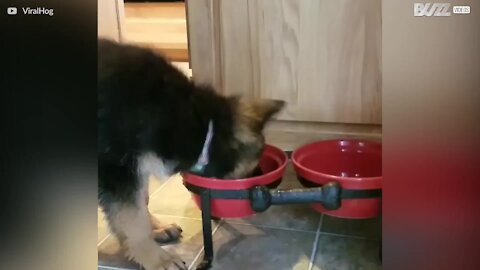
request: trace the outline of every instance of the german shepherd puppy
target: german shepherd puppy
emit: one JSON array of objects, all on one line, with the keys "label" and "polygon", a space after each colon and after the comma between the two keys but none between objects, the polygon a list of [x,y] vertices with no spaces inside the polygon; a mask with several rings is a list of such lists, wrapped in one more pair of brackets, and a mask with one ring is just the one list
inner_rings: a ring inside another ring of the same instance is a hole
[{"label": "german shepherd puppy", "polygon": [[241,178],[249,175],[257,166],[264,144],[263,128],[267,121],[285,105],[283,101],[267,100],[247,101],[237,97],[224,97],[215,92],[210,86],[198,85],[191,81],[164,58],[145,48],[99,39],[98,46],[98,157],[99,180],[98,191],[99,204],[105,213],[111,229],[126,249],[129,256],[149,270],[170,269],[187,269],[183,261],[178,257],[163,250],[158,243],[177,240],[183,231],[176,225],[165,225],[154,219],[148,211],[148,177],[154,175],[160,179],[165,179],[178,172],[193,171],[206,177],[227,178]]}]

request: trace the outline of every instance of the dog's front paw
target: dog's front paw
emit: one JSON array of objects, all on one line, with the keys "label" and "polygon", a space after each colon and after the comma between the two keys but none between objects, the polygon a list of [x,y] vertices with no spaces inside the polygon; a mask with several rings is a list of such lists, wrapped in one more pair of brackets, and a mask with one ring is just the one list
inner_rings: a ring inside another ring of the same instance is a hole
[{"label": "dog's front paw", "polygon": [[170,257],[168,259],[164,260],[162,268],[159,269],[166,270],[187,270],[188,268],[185,262],[179,257],[175,255],[170,255]]},{"label": "dog's front paw", "polygon": [[162,243],[167,243],[172,242],[177,240],[181,237],[182,229],[178,225],[174,224],[170,224],[162,228],[158,228],[154,229],[154,238],[157,242]]},{"label": "dog's front paw", "polygon": [[162,262],[155,266],[147,266],[145,265],[140,269],[145,270],[187,270],[188,268],[186,264],[183,260],[176,256],[175,256],[170,257],[172,258],[160,260]]}]

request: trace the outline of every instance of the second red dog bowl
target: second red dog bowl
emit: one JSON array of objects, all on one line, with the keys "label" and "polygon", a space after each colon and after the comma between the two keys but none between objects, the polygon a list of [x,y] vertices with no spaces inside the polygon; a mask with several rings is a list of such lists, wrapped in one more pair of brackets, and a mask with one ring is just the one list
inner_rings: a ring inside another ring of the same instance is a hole
[{"label": "second red dog bowl", "polygon": [[[263,173],[262,175],[254,177],[242,179],[222,179],[208,178],[189,173],[183,175],[185,184],[192,186],[214,190],[247,190],[255,186],[262,185],[270,188],[274,188],[279,185],[286,167],[288,158],[286,154],[280,149],[271,145],[266,145],[259,163],[259,165]],[[225,218],[244,217],[252,215],[256,213],[251,207],[251,203],[249,199],[225,199],[211,198],[211,215],[218,218],[224,217]],[[193,199],[199,208],[201,205],[201,199],[198,194],[192,193]]]},{"label": "second red dog bowl", "polygon": [[381,200],[380,196],[369,196],[368,194],[377,194],[381,192],[382,184],[382,148],[380,143],[358,140],[330,140],[328,141],[320,141],[303,146],[293,152],[292,157],[292,161],[298,177],[305,187],[320,186],[329,182],[335,181],[339,183],[342,189],[343,195],[348,194],[363,194],[359,198],[349,199],[346,198],[342,199],[340,208],[333,210],[327,210],[320,204],[312,204],[313,208],[319,212],[336,217],[357,219],[364,218],[371,218],[379,215],[381,208]]}]

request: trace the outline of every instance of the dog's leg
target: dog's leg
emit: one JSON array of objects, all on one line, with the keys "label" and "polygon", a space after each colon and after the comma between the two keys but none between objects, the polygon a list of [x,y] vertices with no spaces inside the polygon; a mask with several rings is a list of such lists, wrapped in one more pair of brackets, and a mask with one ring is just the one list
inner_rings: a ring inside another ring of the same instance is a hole
[{"label": "dog's leg", "polygon": [[152,227],[147,207],[145,203],[145,198],[142,192],[138,192],[139,194],[134,203],[125,202],[121,203],[117,202],[111,204],[109,208],[108,219],[113,231],[121,236],[122,242],[126,249],[129,256],[134,260],[144,266],[146,270],[155,270],[188,269],[183,261],[175,255],[170,254],[161,248],[154,239],[152,232]]},{"label": "dog's leg", "polygon": [[[119,239],[128,256],[140,264],[147,270],[182,270],[187,268],[183,261],[175,255],[169,253],[160,247],[154,238],[152,226],[147,206],[148,191],[147,163],[141,162],[136,174],[130,167],[114,164],[100,163],[99,170],[99,175],[102,179],[102,187],[99,198],[109,223],[111,230]],[[118,187],[113,188],[105,183],[115,184],[119,183]],[[120,177],[125,178],[121,182],[117,179]]]},{"label": "dog's leg", "polygon": [[[145,184],[148,187],[148,179],[151,174],[155,175],[159,179],[166,179],[172,175],[172,169],[175,165],[175,163],[166,163],[162,160],[158,158],[155,154],[151,153],[146,153],[139,157],[138,162],[139,167],[138,168],[139,176]],[[176,224],[166,224],[159,221],[159,220],[149,213],[151,225],[152,225],[154,238],[157,242],[162,243],[167,243],[172,242],[178,240],[181,236],[182,231],[181,227]],[[146,197],[145,201],[148,207],[149,199],[148,193],[148,189],[145,191]]]},{"label": "dog's leg", "polygon": [[[157,242],[162,244],[172,242],[178,240],[181,236],[181,234],[183,231],[179,225],[175,224],[166,224],[161,222],[154,216],[150,213],[150,218],[151,224],[153,228],[153,232],[154,238]],[[147,208],[148,210],[149,199],[148,190],[146,193],[146,200]]]}]

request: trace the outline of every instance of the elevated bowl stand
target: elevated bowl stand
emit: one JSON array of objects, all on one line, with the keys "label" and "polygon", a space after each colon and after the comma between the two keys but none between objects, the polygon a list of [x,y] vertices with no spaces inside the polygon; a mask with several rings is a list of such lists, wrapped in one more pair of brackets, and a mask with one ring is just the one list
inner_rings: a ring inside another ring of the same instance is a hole
[{"label": "elevated bowl stand", "polygon": [[[341,207],[343,199],[360,199],[377,198],[381,197],[381,189],[360,190],[346,189],[342,189],[338,182],[333,181],[323,185],[297,189],[289,189],[285,190],[279,189],[275,189],[281,181],[281,178],[269,185],[258,185],[248,189],[234,190],[216,189],[201,187],[190,183],[184,180],[184,184],[187,189],[200,197],[200,206],[202,213],[202,220],[204,247],[204,256],[202,261],[197,267],[198,270],[203,270],[211,267],[214,255],[212,234],[211,219],[217,220],[221,217],[212,217],[212,205],[211,203],[213,199],[235,200],[246,200],[250,201],[250,207],[257,213],[266,211],[272,205],[301,204],[307,204],[318,203],[328,210],[335,210]],[[305,186],[305,179],[299,179]],[[382,259],[381,247],[380,249],[379,258]]]}]

